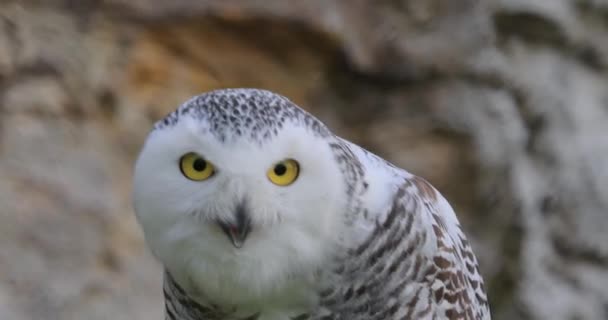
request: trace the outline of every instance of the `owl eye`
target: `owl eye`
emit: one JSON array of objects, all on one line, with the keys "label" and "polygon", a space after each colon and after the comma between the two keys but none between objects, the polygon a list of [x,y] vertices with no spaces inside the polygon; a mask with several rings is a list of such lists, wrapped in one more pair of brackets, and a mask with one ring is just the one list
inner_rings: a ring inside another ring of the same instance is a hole
[{"label": "owl eye", "polygon": [[299,166],[298,162],[292,159],[288,159],[279,162],[273,165],[267,172],[267,176],[271,182],[277,185],[282,186],[286,186],[291,184],[298,178],[299,172]]},{"label": "owl eye", "polygon": [[183,175],[187,178],[191,180],[198,181],[206,180],[214,174],[215,170],[213,165],[199,155],[195,153],[191,152],[184,155],[180,158],[180,169]]}]

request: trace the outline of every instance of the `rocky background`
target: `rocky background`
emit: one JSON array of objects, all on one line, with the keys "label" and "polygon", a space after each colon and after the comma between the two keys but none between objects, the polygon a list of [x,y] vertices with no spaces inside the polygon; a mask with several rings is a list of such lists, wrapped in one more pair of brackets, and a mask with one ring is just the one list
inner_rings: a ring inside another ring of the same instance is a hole
[{"label": "rocky background", "polygon": [[494,319],[608,319],[608,0],[359,0],[243,1],[81,0],[1,1],[0,6],[0,320],[46,319],[162,319],[161,270],[146,250],[130,204],[131,167],[150,125],[190,96],[219,87],[262,87],[282,93],[321,118],[339,133],[433,182],[455,206],[478,255],[489,290]]}]

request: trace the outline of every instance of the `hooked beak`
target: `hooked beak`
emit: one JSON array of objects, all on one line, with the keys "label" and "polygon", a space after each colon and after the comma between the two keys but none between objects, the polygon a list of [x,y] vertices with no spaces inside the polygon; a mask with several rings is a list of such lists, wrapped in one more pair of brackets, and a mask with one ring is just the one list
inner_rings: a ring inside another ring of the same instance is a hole
[{"label": "hooked beak", "polygon": [[238,249],[242,247],[250,231],[251,227],[251,223],[249,215],[246,209],[244,204],[240,204],[236,209],[235,214],[235,218],[234,222],[217,221],[221,228],[231,241],[234,247]]}]

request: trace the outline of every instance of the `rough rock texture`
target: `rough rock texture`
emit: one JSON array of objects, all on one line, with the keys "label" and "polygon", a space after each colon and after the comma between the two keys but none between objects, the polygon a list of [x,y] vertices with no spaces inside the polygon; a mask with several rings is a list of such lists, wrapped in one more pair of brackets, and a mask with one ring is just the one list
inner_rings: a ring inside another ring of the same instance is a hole
[{"label": "rough rock texture", "polygon": [[146,251],[130,205],[130,179],[132,162],[151,124],[193,94],[219,87],[262,87],[282,93],[319,116],[342,135],[429,179],[453,202],[477,252],[487,282],[495,319],[608,319],[608,9],[608,0],[466,0],[240,1],[148,0],[26,1],[1,1],[0,7],[0,319],[161,319],[160,268]]}]

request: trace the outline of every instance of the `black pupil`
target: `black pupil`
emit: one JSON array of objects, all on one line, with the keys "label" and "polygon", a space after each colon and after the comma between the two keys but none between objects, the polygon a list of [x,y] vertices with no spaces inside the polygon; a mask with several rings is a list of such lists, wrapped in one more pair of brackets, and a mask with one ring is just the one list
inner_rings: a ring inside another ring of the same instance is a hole
[{"label": "black pupil", "polygon": [[287,168],[284,164],[280,163],[282,164],[277,164],[274,168],[274,173],[279,176],[281,176],[285,174],[287,170]]},{"label": "black pupil", "polygon": [[201,158],[199,158],[194,161],[193,166],[194,170],[199,171],[204,171],[207,165],[205,160]]}]

